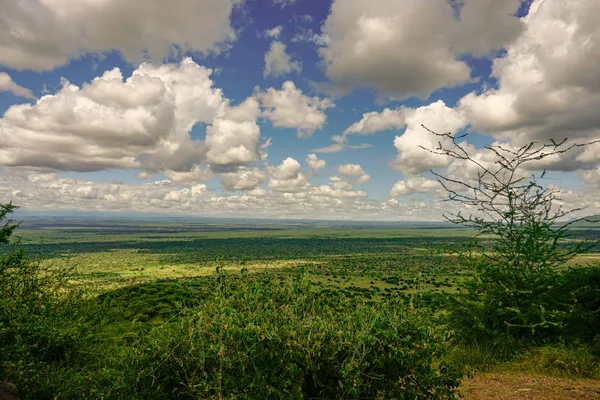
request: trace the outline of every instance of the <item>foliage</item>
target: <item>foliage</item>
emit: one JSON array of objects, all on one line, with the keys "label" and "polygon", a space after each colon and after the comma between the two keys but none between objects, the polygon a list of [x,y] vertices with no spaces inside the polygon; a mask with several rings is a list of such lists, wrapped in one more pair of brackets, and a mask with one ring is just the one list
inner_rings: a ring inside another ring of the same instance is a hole
[{"label": "foliage", "polygon": [[532,373],[551,375],[570,378],[575,377],[598,378],[600,375],[600,362],[597,357],[594,357],[588,349],[584,347],[563,346],[551,347],[547,346],[531,349],[525,352],[515,364],[515,367],[520,371],[526,371]]},{"label": "foliage", "polygon": [[[459,294],[466,271],[455,256],[435,249],[441,245],[456,247],[468,233],[466,229],[374,229],[281,230],[245,231],[199,224],[188,232],[185,224],[99,221],[94,223],[60,219],[32,233],[30,220],[18,230],[34,243],[43,231],[48,235],[43,255],[51,257],[41,261],[20,250],[24,246],[13,240],[1,250],[20,252],[24,264],[44,289],[27,304],[32,314],[3,314],[6,322],[12,318],[19,323],[3,325],[0,379],[16,382],[25,399],[266,398],[452,398],[462,371],[512,367],[543,371],[558,371],[557,363],[534,362],[531,342],[516,334],[481,334],[474,329],[482,299]],[[561,309],[562,327],[535,329],[541,340],[558,333],[574,345],[555,359],[565,361],[570,376],[586,375],[600,353],[597,303],[600,275],[599,268],[560,268],[549,298],[566,300]],[[448,332],[447,316],[450,309],[452,327],[462,327],[457,321],[469,322],[458,338]],[[75,269],[61,280],[43,280],[63,270],[66,262]],[[222,252],[228,256],[217,258],[219,273],[214,275],[214,255]],[[458,314],[455,298],[466,308]],[[490,306],[490,315],[499,310]],[[18,341],[7,340],[9,333]]]},{"label": "foliage", "polygon": [[183,307],[188,307],[197,305],[208,295],[206,286],[199,282],[190,282],[174,280],[170,280],[144,284],[137,284],[105,292],[98,296],[97,300],[103,306],[111,311],[115,318],[131,321],[135,320],[143,322],[151,321],[155,324],[162,323]]},{"label": "foliage", "polygon": [[[542,335],[556,337],[557,329],[562,328],[570,311],[578,299],[563,291],[564,296],[557,296],[560,286],[568,284],[566,277],[558,269],[576,256],[592,249],[598,244],[580,240],[566,241],[573,234],[568,230],[578,219],[563,223],[559,222],[580,208],[565,210],[557,203],[559,190],[541,185],[540,180],[546,173],[526,175],[527,168],[535,168],[537,163],[549,157],[556,157],[574,148],[585,145],[575,144],[566,147],[566,140],[544,144],[532,142],[517,149],[511,149],[495,143],[484,148],[495,157],[494,163],[487,163],[469,153],[465,144],[458,141],[467,135],[441,134],[429,131],[440,138],[439,146],[429,152],[450,158],[459,163],[465,163],[465,168],[475,167],[476,175],[473,179],[449,177],[433,172],[447,193],[447,200],[468,207],[471,213],[465,216],[461,211],[445,213],[445,218],[452,223],[475,229],[480,237],[486,235],[491,239],[474,241],[463,259],[473,267],[474,278],[467,283],[468,294],[456,313],[464,325],[492,336],[504,333],[534,337],[544,330]],[[442,146],[442,141],[452,144]]]},{"label": "foliage", "polygon": [[[180,318],[154,328],[130,346],[124,361],[128,374],[117,378],[127,392],[139,398],[294,398],[452,398],[463,373],[443,363],[445,331],[430,326],[423,313],[400,304],[374,305],[358,298],[324,295],[307,282],[304,272],[287,283],[272,279],[271,274],[245,275],[236,278],[220,273],[213,297],[188,310]],[[119,397],[118,393],[108,391],[101,394]],[[104,389],[114,391],[114,385]]]},{"label": "foliage", "polygon": [[17,208],[11,204],[0,205],[0,222],[5,222],[0,232],[0,376],[15,382],[26,392],[30,386],[27,377],[41,365],[48,363],[61,363],[72,357],[83,334],[91,325],[91,312],[84,308],[80,293],[68,289],[66,279],[70,270],[63,268],[51,268],[42,266],[38,261],[29,257],[12,237],[13,232],[18,225],[6,217]]}]

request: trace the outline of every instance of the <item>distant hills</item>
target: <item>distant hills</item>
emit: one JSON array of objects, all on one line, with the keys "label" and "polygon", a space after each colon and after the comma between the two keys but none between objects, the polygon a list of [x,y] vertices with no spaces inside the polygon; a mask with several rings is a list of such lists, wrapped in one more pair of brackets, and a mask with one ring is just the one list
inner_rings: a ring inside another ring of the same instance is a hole
[{"label": "distant hills", "polygon": [[600,225],[600,214],[596,214],[598,215],[594,215],[583,217],[583,219],[575,224],[575,225],[580,226],[596,226]]}]

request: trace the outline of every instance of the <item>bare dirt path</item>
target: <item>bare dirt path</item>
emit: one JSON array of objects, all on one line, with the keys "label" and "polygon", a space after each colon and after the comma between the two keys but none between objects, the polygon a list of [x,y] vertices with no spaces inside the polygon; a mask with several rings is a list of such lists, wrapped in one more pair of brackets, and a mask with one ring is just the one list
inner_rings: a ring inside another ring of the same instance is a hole
[{"label": "bare dirt path", "polygon": [[548,400],[600,400],[600,380],[586,379],[567,379],[544,376],[503,373],[478,374],[472,379],[464,379],[461,390],[465,400],[481,399],[486,400],[519,400],[523,399]]}]

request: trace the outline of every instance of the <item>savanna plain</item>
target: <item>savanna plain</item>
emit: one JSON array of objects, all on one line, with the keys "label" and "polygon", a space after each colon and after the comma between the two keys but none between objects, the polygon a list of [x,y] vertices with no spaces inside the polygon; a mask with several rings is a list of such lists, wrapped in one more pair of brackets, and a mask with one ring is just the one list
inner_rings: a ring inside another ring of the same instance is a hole
[{"label": "savanna plain", "polygon": [[[11,240],[2,245],[3,257],[21,257],[29,267],[3,276],[0,379],[14,383],[24,399],[63,399],[358,398],[440,399],[447,398],[499,398],[600,399],[599,271],[600,257],[597,246],[569,261],[528,294],[502,287],[505,299],[473,287],[476,276],[466,256],[474,231],[451,224],[193,219],[55,218],[26,218],[11,234]],[[570,241],[600,239],[600,225],[571,226]]]}]

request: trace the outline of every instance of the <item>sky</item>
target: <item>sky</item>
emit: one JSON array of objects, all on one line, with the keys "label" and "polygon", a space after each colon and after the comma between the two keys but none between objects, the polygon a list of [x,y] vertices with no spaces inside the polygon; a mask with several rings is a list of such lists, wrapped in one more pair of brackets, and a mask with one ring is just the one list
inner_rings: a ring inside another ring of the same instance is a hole
[{"label": "sky", "polygon": [[[421,125],[437,132],[468,133],[464,143],[474,158],[492,162],[486,144],[517,148],[530,142],[569,139],[569,143],[586,143],[600,138],[600,1],[594,0],[173,0],[0,0],[0,202],[10,201],[31,212],[93,212],[169,214],[225,217],[336,219],[407,221],[441,220],[443,212],[464,207],[443,201],[445,193],[430,170],[458,179],[473,179],[473,171],[456,160],[431,154],[421,148],[434,148],[438,140]],[[581,214],[600,214],[600,144],[593,144],[550,158],[543,165],[549,172],[541,183],[561,188],[560,203],[569,208],[587,206]]]}]

